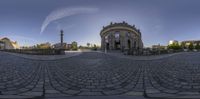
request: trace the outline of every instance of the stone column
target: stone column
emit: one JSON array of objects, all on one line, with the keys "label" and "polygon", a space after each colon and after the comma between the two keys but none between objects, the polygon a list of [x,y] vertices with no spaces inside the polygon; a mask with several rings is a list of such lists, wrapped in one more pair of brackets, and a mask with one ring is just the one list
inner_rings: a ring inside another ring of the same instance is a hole
[{"label": "stone column", "polygon": [[124,51],[125,47],[126,47],[125,42],[125,38],[123,34],[123,31],[120,31],[120,45],[121,51]]},{"label": "stone column", "polygon": [[63,48],[63,39],[64,33],[63,35],[63,30],[60,31],[61,35],[60,33],[61,37],[61,48]]},{"label": "stone column", "polygon": [[111,37],[111,50],[114,50],[115,48],[115,38],[113,34],[114,33],[110,33]]},{"label": "stone column", "polygon": [[105,48],[105,37],[103,35],[101,38],[101,49],[104,50]]}]

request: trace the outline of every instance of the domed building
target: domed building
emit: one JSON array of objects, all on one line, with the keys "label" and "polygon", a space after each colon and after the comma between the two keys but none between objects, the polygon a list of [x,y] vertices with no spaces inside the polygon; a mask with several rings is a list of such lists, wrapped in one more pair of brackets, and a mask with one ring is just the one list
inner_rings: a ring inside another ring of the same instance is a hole
[{"label": "domed building", "polygon": [[138,51],[142,51],[143,47],[143,43],[141,38],[141,34],[140,30],[135,27],[135,25],[129,25],[129,24],[125,22],[119,23],[114,23],[113,25],[112,21],[109,26],[103,27],[103,28],[100,33],[101,39],[101,46],[102,50],[106,50],[104,49],[111,50],[121,50],[122,52],[126,50],[131,51],[129,52]]}]

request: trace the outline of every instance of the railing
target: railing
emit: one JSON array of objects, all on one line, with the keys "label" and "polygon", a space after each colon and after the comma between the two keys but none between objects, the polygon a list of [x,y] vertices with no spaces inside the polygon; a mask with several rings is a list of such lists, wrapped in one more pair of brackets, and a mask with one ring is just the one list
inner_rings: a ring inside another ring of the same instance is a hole
[{"label": "railing", "polygon": [[0,50],[2,51],[16,53],[26,54],[37,55],[57,55],[64,54],[65,49],[3,49],[5,50]]}]

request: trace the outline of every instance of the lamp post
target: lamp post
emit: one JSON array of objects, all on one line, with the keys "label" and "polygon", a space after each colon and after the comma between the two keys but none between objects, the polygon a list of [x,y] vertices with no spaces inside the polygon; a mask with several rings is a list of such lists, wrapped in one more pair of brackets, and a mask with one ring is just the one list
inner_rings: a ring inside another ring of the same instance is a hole
[{"label": "lamp post", "polygon": [[159,42],[158,46],[159,56],[160,54],[160,44]]}]

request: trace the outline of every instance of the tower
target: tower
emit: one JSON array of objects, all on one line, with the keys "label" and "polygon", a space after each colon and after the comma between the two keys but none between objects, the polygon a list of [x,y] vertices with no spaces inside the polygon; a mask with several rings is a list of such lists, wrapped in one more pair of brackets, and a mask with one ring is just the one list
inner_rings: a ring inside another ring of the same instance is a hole
[{"label": "tower", "polygon": [[60,32],[61,38],[61,46],[63,49],[63,38],[64,34],[62,33],[65,31],[61,30]]}]

